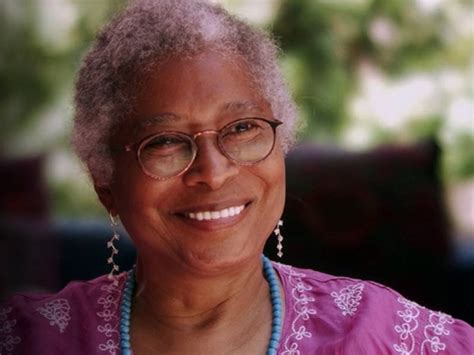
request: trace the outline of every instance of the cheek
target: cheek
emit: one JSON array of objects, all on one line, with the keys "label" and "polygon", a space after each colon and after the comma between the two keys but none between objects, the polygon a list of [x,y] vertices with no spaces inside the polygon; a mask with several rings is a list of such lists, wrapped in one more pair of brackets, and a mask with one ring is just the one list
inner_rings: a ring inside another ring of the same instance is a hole
[{"label": "cheek", "polygon": [[[156,191],[162,186],[167,184],[158,184],[154,181],[152,181],[137,168],[124,169],[117,170],[114,186],[113,193],[118,212],[123,220],[129,220],[133,221],[139,217],[147,219],[153,217],[155,211],[159,208],[158,204],[166,198],[166,189],[163,191]],[[163,197],[160,199],[156,198],[157,194]]]},{"label": "cheek", "polygon": [[265,196],[263,197],[268,211],[268,215],[273,217],[276,221],[280,218],[283,211],[285,200],[285,172],[284,157],[282,152],[279,148],[270,158],[271,158],[262,168],[264,174],[263,178],[267,189]]},{"label": "cheek", "polygon": [[116,195],[121,222],[137,247],[142,249],[153,248],[171,235],[172,227],[167,217],[169,202],[173,194],[169,191],[175,191],[164,182],[147,181],[147,177],[139,177],[135,179],[127,176],[121,183]]},{"label": "cheek", "polygon": [[279,219],[283,212],[285,202],[286,192],[286,181],[285,168],[283,158],[281,164],[278,168],[278,172],[276,172],[276,178],[274,182],[275,190],[274,195],[275,193],[275,206],[277,206],[276,211]]},{"label": "cheek", "polygon": [[[135,209],[139,207],[140,201],[145,202],[147,195],[148,185],[140,182],[143,178],[139,174],[138,169],[122,169],[116,169],[116,174],[114,178],[114,187],[113,192],[116,203],[120,211],[127,212],[131,209]],[[144,197],[145,201],[142,201]]]}]

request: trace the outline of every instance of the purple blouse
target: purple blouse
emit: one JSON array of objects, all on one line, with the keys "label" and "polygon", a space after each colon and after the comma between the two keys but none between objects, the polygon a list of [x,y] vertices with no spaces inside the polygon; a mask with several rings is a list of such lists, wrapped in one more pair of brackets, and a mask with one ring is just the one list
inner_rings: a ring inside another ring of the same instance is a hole
[{"label": "purple blouse", "polygon": [[[332,276],[311,270],[305,270],[277,263],[273,264],[281,279],[285,295],[285,314],[282,336],[278,352],[279,355],[316,354],[340,355],[377,354],[433,354],[474,355],[474,328],[462,321],[440,312],[435,312],[406,299],[391,289],[376,283]],[[112,355],[119,354],[118,309],[126,276],[124,272],[118,276],[119,284],[115,286],[104,276],[88,282],[72,282],[56,295],[15,295],[7,303],[0,306],[0,355],[33,354],[44,355],[67,354]]]}]

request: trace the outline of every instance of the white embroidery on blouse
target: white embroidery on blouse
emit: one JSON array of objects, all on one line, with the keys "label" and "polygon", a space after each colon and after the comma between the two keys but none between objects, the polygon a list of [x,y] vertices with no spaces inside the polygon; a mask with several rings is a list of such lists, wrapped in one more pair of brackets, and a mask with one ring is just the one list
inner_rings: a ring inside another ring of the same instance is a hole
[{"label": "white embroidery on blouse", "polygon": [[102,309],[96,313],[102,323],[96,327],[99,332],[104,334],[105,338],[101,344],[98,347],[100,351],[107,352],[112,355],[118,354],[119,350],[119,345],[112,337],[116,332],[118,335],[118,320],[119,322],[118,310],[121,294],[118,284],[111,282],[108,284],[104,285],[100,288],[103,292],[102,296],[98,298],[97,302]]},{"label": "white embroidery on blouse", "polygon": [[[420,310],[425,308],[414,302],[406,300],[405,298],[399,297],[398,302],[404,305],[405,311],[397,311],[397,315],[403,319],[403,324],[395,326],[395,331],[400,334],[400,344],[394,344],[394,349],[403,355],[409,355],[413,354],[416,346],[416,341],[414,335],[415,330],[419,328],[419,323],[418,319],[420,314]],[[449,335],[450,331],[445,327],[449,324],[452,324],[454,321],[452,317],[441,312],[429,311],[429,323],[425,325],[423,333],[425,338],[421,344],[419,354],[438,353],[438,351],[446,349],[446,344],[441,341],[440,336]]]},{"label": "white embroidery on blouse", "polygon": [[419,325],[418,320],[420,313],[420,308],[423,308],[416,303],[400,297],[396,300],[404,306],[404,311],[397,311],[397,315],[403,320],[403,324],[394,326],[395,331],[399,334],[399,344],[394,344],[394,350],[403,355],[411,355],[415,348],[415,338],[413,333],[417,329]]},{"label": "white embroidery on blouse", "polygon": [[10,352],[14,350],[15,346],[21,342],[21,337],[13,335],[13,330],[17,322],[16,319],[9,319],[9,314],[12,310],[11,306],[6,308],[0,308],[0,354],[8,355],[12,354]]},{"label": "white embroidery on blouse", "polygon": [[423,352],[424,347],[429,345],[432,352],[434,353],[438,353],[438,351],[446,349],[446,344],[441,342],[440,336],[445,335],[449,335],[450,331],[446,329],[445,325],[454,323],[454,321],[452,317],[446,314],[439,312],[429,311],[429,323],[424,328],[424,333],[425,339],[421,345],[420,353],[424,353]]},{"label": "white embroidery on blouse", "polygon": [[47,302],[42,306],[36,309],[40,314],[48,320],[51,326],[58,326],[60,333],[63,333],[67,327],[71,318],[70,315],[70,310],[71,308],[67,300],[62,298],[58,298],[51,301]]},{"label": "white embroidery on blouse", "polygon": [[291,295],[294,301],[293,309],[296,315],[296,316],[291,325],[291,334],[284,340],[283,345],[284,350],[280,355],[300,355],[300,351],[298,349],[298,342],[304,338],[308,338],[312,337],[312,333],[307,330],[305,323],[311,316],[317,314],[316,310],[308,305],[311,302],[315,301],[314,297],[308,296],[306,292],[312,290],[312,287],[306,284],[303,279],[307,275],[297,272],[290,266],[276,263],[280,269],[280,270],[288,275],[288,282],[291,287]]},{"label": "white embroidery on blouse", "polygon": [[108,351],[111,354],[116,354],[119,349],[118,345],[116,343],[113,339],[109,339],[104,343],[99,345],[99,350],[106,352],[104,351]]},{"label": "white embroidery on blouse", "polygon": [[341,311],[344,316],[348,315],[353,316],[356,312],[362,298],[362,293],[364,288],[364,284],[360,283],[356,283],[358,284],[351,285],[341,289],[339,292],[331,292],[331,295],[334,299],[334,301]]}]

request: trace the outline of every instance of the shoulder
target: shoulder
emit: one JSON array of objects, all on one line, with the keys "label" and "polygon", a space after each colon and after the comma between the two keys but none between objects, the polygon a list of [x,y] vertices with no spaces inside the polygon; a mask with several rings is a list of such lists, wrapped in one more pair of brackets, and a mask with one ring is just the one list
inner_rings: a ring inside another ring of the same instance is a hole
[{"label": "shoulder", "polygon": [[327,353],[340,353],[363,354],[367,353],[410,354],[474,354],[474,330],[469,324],[438,311],[433,311],[407,299],[389,287],[374,282],[334,276],[311,270],[297,268],[275,262],[275,267],[280,275],[285,292],[286,302],[285,340],[287,348],[309,346],[313,349],[326,349]]},{"label": "shoulder", "polygon": [[[14,354],[27,353],[33,349],[45,349],[38,354],[49,354],[67,350],[67,354],[73,354],[72,349],[78,353],[84,353],[84,346],[88,347],[96,340],[98,327],[102,327],[103,330],[109,329],[111,334],[121,292],[121,286],[126,275],[122,274],[118,279],[118,284],[114,285],[105,275],[90,281],[78,281],[72,282],[56,294],[18,294],[13,296],[6,302],[0,305],[0,354]],[[86,339],[91,341],[80,341]]]}]

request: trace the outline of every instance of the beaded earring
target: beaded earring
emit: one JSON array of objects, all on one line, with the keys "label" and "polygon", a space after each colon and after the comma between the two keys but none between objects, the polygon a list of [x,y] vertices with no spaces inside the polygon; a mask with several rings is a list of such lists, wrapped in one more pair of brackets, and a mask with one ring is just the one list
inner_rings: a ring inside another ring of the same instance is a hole
[{"label": "beaded earring", "polygon": [[110,223],[110,225],[112,229],[113,235],[109,241],[107,243],[107,248],[111,250],[111,254],[107,261],[108,264],[112,264],[112,268],[108,276],[109,280],[113,280],[114,285],[117,286],[118,282],[115,277],[115,272],[119,272],[119,267],[115,262],[114,257],[118,254],[119,250],[115,247],[114,243],[116,240],[118,241],[120,237],[117,231],[118,223],[117,221],[111,213],[109,213]]},{"label": "beaded earring", "polygon": [[283,238],[283,237],[280,231],[280,227],[283,225],[283,221],[281,220],[280,219],[275,229],[274,228],[274,232],[276,236],[278,241],[277,247],[278,253],[277,251],[277,255],[280,259],[283,255],[283,251],[282,253],[283,246],[282,244]]}]

